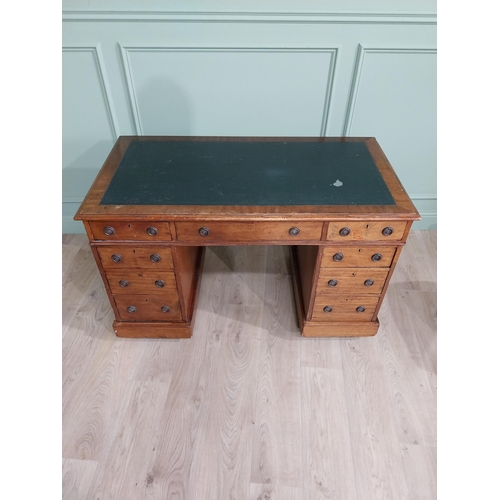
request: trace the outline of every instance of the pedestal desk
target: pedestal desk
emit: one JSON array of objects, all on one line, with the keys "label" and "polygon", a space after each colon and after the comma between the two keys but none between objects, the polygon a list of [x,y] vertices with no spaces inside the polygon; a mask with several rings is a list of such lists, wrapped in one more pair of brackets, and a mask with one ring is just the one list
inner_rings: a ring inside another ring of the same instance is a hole
[{"label": "pedestal desk", "polygon": [[113,324],[116,335],[122,337],[186,338],[192,335],[205,247],[213,245],[286,245],[291,247],[293,284],[298,325],[303,336],[366,336],[376,334],[379,326],[377,316],[391,277],[413,221],[421,218],[375,138],[291,137],[172,137],[122,136],[117,141],[75,216],[83,222],[116,319]]}]

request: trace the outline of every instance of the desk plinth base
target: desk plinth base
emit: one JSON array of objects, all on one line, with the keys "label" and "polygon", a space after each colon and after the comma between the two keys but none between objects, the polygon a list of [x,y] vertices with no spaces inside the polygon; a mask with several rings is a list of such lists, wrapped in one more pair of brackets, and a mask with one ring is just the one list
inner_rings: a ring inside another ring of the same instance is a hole
[{"label": "desk plinth base", "polygon": [[123,322],[114,320],[113,325],[114,331],[117,337],[130,338],[190,338],[192,335],[192,324],[184,323],[133,322]]},{"label": "desk plinth base", "polygon": [[322,322],[303,321],[301,328],[302,336],[307,337],[352,337],[373,336],[377,333],[379,326],[378,320],[374,322],[333,322],[330,323]]}]

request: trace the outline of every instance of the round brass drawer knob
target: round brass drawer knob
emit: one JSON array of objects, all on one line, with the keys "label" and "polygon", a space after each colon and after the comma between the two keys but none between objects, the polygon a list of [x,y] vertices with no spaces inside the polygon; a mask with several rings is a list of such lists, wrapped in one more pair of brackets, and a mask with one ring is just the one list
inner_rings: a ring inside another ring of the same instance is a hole
[{"label": "round brass drawer knob", "polygon": [[343,254],[341,253],[337,253],[333,255],[333,260],[337,262],[340,262],[343,258]]},{"label": "round brass drawer knob", "polygon": [[129,286],[129,281],[127,280],[120,280],[119,283],[120,286],[125,288]]},{"label": "round brass drawer knob", "polygon": [[150,260],[155,263],[158,263],[161,259],[161,257],[157,254],[153,254],[150,256]]},{"label": "round brass drawer knob", "polygon": [[377,253],[373,255],[372,255],[371,259],[376,262],[381,260],[382,258],[382,254],[378,253]]},{"label": "round brass drawer knob", "polygon": [[337,280],[333,279],[332,279],[328,281],[328,285],[329,287],[333,287],[337,286],[338,282]]},{"label": "round brass drawer knob", "polygon": [[155,236],[159,233],[158,232],[157,228],[153,227],[148,227],[147,230],[147,234],[150,236]]},{"label": "round brass drawer knob", "polygon": [[340,236],[345,237],[349,235],[351,231],[350,228],[344,227],[339,232]]},{"label": "round brass drawer knob", "polygon": [[375,282],[371,279],[368,279],[364,281],[364,285],[368,287],[372,286],[374,283]]},{"label": "round brass drawer knob", "polygon": [[204,237],[208,236],[210,232],[209,228],[205,227],[203,227],[199,229],[199,234]]},{"label": "round brass drawer knob", "polygon": [[161,310],[164,313],[168,313],[170,311],[170,307],[168,306],[163,306],[162,305]]},{"label": "round brass drawer knob", "polygon": [[111,256],[111,260],[116,263],[118,263],[122,261],[122,256],[119,254],[114,254]]},{"label": "round brass drawer knob", "polygon": [[134,313],[138,310],[137,309],[135,306],[132,305],[127,307],[127,311],[130,313]]},{"label": "round brass drawer knob", "polygon": [[393,228],[391,227],[386,227],[382,230],[382,234],[385,236],[388,236],[392,234],[393,232]]},{"label": "round brass drawer knob", "polygon": [[367,309],[364,306],[360,306],[356,308],[356,310],[358,313],[362,313]]},{"label": "round brass drawer knob", "polygon": [[114,228],[110,226],[107,226],[103,228],[103,233],[107,236],[112,236],[116,233],[115,232]]},{"label": "round brass drawer knob", "polygon": [[334,309],[330,306],[326,306],[323,308],[324,312],[329,313],[331,313],[333,310]]},{"label": "round brass drawer knob", "polygon": [[292,236],[296,236],[300,233],[300,229],[296,227],[292,227],[291,229],[290,227],[289,234]]},{"label": "round brass drawer knob", "polygon": [[165,282],[162,280],[156,280],[155,283],[156,287],[161,288],[163,288],[165,286]]}]

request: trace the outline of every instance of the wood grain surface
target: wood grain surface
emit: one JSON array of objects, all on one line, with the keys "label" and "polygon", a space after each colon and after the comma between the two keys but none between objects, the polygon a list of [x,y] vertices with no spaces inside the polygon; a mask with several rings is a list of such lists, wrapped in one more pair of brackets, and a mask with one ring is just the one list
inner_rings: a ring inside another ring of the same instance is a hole
[{"label": "wood grain surface", "polygon": [[[111,241],[116,240],[138,240],[154,242],[157,241],[171,241],[169,222],[157,222],[153,223],[145,221],[94,221],[89,223],[90,229],[95,240]],[[107,229],[108,234],[103,231]]]},{"label": "wood grain surface", "polygon": [[182,318],[179,301],[171,295],[151,295],[116,295],[114,298],[116,304],[122,321],[181,321]]},{"label": "wood grain surface", "polygon": [[327,297],[333,297],[345,293],[372,294],[380,294],[388,274],[388,269],[366,268],[338,268],[334,269],[325,267],[320,270],[315,294]]},{"label": "wood grain surface", "polygon": [[[124,269],[155,270],[172,270],[173,266],[172,253],[171,248],[163,246],[133,246],[121,244],[122,245],[96,246],[102,265],[106,271],[112,271]],[[112,259],[114,255],[119,256],[118,263]],[[152,255],[157,256],[155,260],[150,259]]]},{"label": "wood grain surface", "polygon": [[[358,267],[390,267],[397,247],[367,246],[340,246],[338,247],[324,247],[322,256],[321,267],[335,268]],[[379,254],[381,260],[373,260],[373,256]],[[334,255],[339,255],[339,261],[334,260]]]},{"label": "wood grain surface", "polygon": [[[365,321],[371,321],[374,310],[379,300],[379,295],[356,295],[340,294],[333,297],[318,296],[315,301],[315,305],[313,310],[312,321],[352,321],[356,322]],[[325,312],[325,306],[327,309]]]},{"label": "wood grain surface", "polygon": [[[321,239],[322,229],[323,226],[321,222],[304,222],[292,220],[288,222],[232,222],[229,224],[226,222],[200,221],[196,222],[176,222],[175,226],[178,241],[185,241],[192,242],[204,245],[207,242],[219,242],[223,241],[246,242],[254,242],[258,241],[267,242],[283,241],[285,243],[293,244],[297,241],[306,240],[316,241]],[[208,235],[202,236],[199,232],[200,228],[205,228],[209,230]],[[299,231],[297,235],[290,235],[291,230]]]},{"label": "wood grain surface", "polygon": [[[388,221],[368,222],[339,221],[337,222],[329,222],[328,227],[327,239],[340,242],[352,240],[401,240],[407,223],[404,221]],[[385,236],[382,231],[387,228],[391,228],[392,234]],[[341,234],[342,229],[350,231],[345,235]]]},{"label": "wood grain surface", "polygon": [[379,313],[380,329],[374,338],[302,338],[295,321],[288,247],[274,246],[207,247],[192,339],[127,339],[115,337],[112,326],[113,313],[85,235],[63,237],[62,446],[62,487],[64,500],[144,499],[161,500],[203,499],[300,500],[334,499],[349,500],[432,500],[436,498],[436,238],[434,232],[411,231]]},{"label": "wood grain surface", "polygon": [[161,295],[170,299],[178,300],[177,288],[175,276],[173,271],[142,271],[135,269],[127,269],[123,268],[112,271],[108,271],[106,275],[110,288],[113,294],[144,294],[148,295],[155,294]]}]

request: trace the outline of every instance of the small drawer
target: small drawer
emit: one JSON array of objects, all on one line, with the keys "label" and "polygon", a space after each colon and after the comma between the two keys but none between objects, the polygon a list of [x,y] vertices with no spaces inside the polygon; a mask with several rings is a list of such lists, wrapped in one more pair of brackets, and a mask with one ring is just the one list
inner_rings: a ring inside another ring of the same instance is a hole
[{"label": "small drawer", "polygon": [[103,266],[106,271],[129,268],[130,269],[137,268],[143,270],[169,270],[173,269],[172,253],[170,247],[158,246],[133,246],[108,245],[96,247],[98,252]]},{"label": "small drawer", "polygon": [[293,221],[287,222],[202,222],[181,222],[175,223],[178,241],[188,241],[202,244],[210,242],[290,242],[305,240],[321,240],[322,223]]},{"label": "small drawer", "polygon": [[182,319],[179,303],[178,301],[170,300],[166,297],[155,295],[146,296],[144,295],[116,295],[114,298],[121,320],[128,321],[181,321]]},{"label": "small drawer", "polygon": [[151,295],[159,294],[169,299],[178,300],[178,297],[175,276],[173,271],[147,271],[129,270],[124,268],[122,271],[107,271],[106,276],[112,293],[117,295],[126,294],[147,294]]},{"label": "small drawer", "polygon": [[317,294],[325,296],[333,296],[339,293],[347,293],[380,294],[384,285],[389,271],[388,269],[368,268],[340,268],[336,269],[328,268],[322,268],[320,271],[317,286]]},{"label": "small drawer", "polygon": [[325,267],[332,268],[336,267],[340,268],[353,267],[390,267],[397,247],[382,246],[378,247],[339,246],[337,247],[324,247],[322,256],[321,267]]},{"label": "small drawer", "polygon": [[171,236],[168,222],[162,222],[126,221],[93,221],[89,223],[95,240],[125,240],[156,241],[171,241]]},{"label": "small drawer", "polygon": [[328,226],[327,240],[343,241],[364,240],[379,241],[392,240],[401,240],[403,236],[407,223],[406,221],[368,221],[364,222],[350,221],[341,221],[339,222],[330,222]]},{"label": "small drawer", "polygon": [[316,297],[312,317],[312,321],[326,321],[330,322],[343,321],[371,321],[380,297],[379,295],[368,295],[348,296],[339,294],[338,296],[332,298],[320,296]]}]

